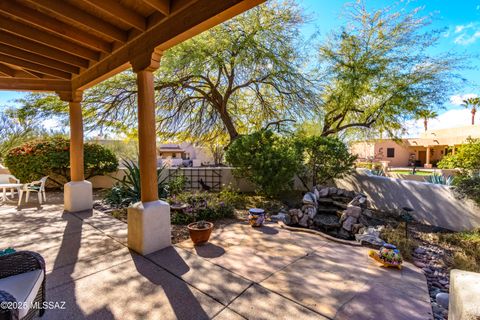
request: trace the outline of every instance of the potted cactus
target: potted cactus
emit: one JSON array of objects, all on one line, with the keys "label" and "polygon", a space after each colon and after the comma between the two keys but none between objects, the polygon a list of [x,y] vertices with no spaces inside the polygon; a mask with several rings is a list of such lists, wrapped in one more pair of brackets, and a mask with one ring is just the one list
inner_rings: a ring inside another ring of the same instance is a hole
[{"label": "potted cactus", "polygon": [[213,223],[205,221],[197,221],[199,222],[194,222],[189,224],[187,227],[188,228],[190,237],[194,244],[195,245],[200,245],[205,243],[209,240],[211,233],[213,229]]}]

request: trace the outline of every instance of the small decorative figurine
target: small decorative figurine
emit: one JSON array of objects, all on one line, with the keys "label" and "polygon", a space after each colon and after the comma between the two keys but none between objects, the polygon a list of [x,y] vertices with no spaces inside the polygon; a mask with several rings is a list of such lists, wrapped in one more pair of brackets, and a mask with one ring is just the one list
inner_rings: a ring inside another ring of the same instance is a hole
[{"label": "small decorative figurine", "polygon": [[15,249],[14,249],[10,247],[3,250],[0,250],[0,256],[2,256],[14,253],[16,252]]},{"label": "small decorative figurine", "polygon": [[396,267],[400,269],[403,261],[400,251],[392,244],[384,244],[378,251],[372,250],[369,251],[369,256],[375,260],[380,263],[385,267]]},{"label": "small decorative figurine", "polygon": [[262,209],[257,208],[253,208],[249,210],[248,220],[250,225],[253,227],[260,227],[263,225],[265,218],[265,211]]}]

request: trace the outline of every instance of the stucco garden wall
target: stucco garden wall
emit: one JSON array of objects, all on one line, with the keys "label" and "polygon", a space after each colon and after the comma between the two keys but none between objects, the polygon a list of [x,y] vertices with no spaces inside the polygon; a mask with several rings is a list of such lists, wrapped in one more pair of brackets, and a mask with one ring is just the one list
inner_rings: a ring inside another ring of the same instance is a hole
[{"label": "stucco garden wall", "polygon": [[473,201],[466,199],[457,199],[450,187],[443,185],[432,184],[424,182],[413,181],[377,176],[370,176],[365,173],[357,172],[344,178],[336,180],[336,185],[341,188],[362,192],[368,196],[372,206],[378,209],[389,210],[395,210],[402,207],[409,207],[415,210],[415,218],[419,221],[427,224],[441,227],[457,231],[469,230],[480,227],[480,208]]}]

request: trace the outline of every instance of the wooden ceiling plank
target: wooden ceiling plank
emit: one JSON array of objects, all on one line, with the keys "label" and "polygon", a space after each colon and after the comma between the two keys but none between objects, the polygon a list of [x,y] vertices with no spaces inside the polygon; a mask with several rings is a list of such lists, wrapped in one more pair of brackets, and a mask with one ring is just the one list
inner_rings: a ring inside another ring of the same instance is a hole
[{"label": "wooden ceiling plank", "polygon": [[0,72],[1,72],[11,77],[15,77],[16,75],[16,70],[5,65],[1,63],[0,64]]},{"label": "wooden ceiling plank", "polygon": [[38,11],[11,1],[0,1],[0,11],[15,17],[20,18],[26,22],[48,30],[66,38],[76,41],[95,49],[108,53],[112,52],[112,45],[106,41],[87,33],[87,32],[58,20]]},{"label": "wooden ceiling plank", "polygon": [[62,38],[42,31],[38,29],[10,19],[2,19],[0,21],[0,28],[1,28],[11,33],[46,45],[78,56],[87,59],[97,61],[99,60],[99,54],[98,52]]},{"label": "wooden ceiling plank", "polygon": [[114,74],[128,68],[128,63],[135,57],[150,51],[156,48],[163,51],[204,31],[236,15],[266,1],[264,0],[224,0],[220,1],[204,0],[193,1],[193,5],[177,13],[173,11],[171,16],[151,28],[119,49],[109,56],[95,64],[77,76],[72,79],[72,87],[76,90],[83,90]]},{"label": "wooden ceiling plank", "polygon": [[28,0],[36,5],[60,15],[76,24],[79,24],[94,30],[110,38],[110,39],[119,41],[123,43],[127,42],[128,38],[128,33],[125,31],[113,25],[70,4],[64,1],[40,0]]},{"label": "wooden ceiling plank", "polygon": [[12,57],[4,54],[0,54],[0,62],[4,62],[26,69],[43,73],[57,77],[65,79],[71,79],[71,74],[66,72],[55,69],[42,65],[25,60]]},{"label": "wooden ceiling plank", "polygon": [[60,50],[55,49],[45,45],[20,37],[14,35],[0,30],[0,42],[20,49],[34,53],[75,66],[85,68],[89,67],[89,61],[85,59],[70,54]]},{"label": "wooden ceiling plank", "polygon": [[94,0],[85,0],[94,6],[115,18],[120,20],[134,28],[140,31],[144,31],[146,28],[146,18],[132,10],[123,6],[116,0],[100,0],[102,1]]},{"label": "wooden ceiling plank", "polygon": [[167,16],[170,14],[170,0],[141,0],[146,3],[164,15]]},{"label": "wooden ceiling plank", "polygon": [[0,90],[31,91],[71,91],[71,82],[66,80],[40,79],[27,79],[5,78],[0,78]]},{"label": "wooden ceiling plank", "polygon": [[38,55],[34,54],[30,52],[13,47],[4,44],[0,44],[0,53],[1,53],[36,63],[70,73],[79,74],[80,70],[78,67],[74,66],[52,59]]}]

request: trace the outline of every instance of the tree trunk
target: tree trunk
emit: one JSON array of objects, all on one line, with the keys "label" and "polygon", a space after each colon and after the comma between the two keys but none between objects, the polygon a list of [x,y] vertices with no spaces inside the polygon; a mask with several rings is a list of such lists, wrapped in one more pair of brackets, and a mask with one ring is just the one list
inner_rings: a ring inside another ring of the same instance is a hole
[{"label": "tree trunk", "polygon": [[425,133],[428,129],[428,119],[424,119],[424,125]]},{"label": "tree trunk", "polygon": [[224,111],[220,111],[220,116],[225,127],[226,128],[230,138],[230,141],[232,141],[236,139],[239,135],[236,129],[232,119],[231,117],[226,110],[222,110]]},{"label": "tree trunk", "polygon": [[472,125],[476,124],[475,123],[475,120],[476,108],[474,107],[471,112],[472,114]]}]

